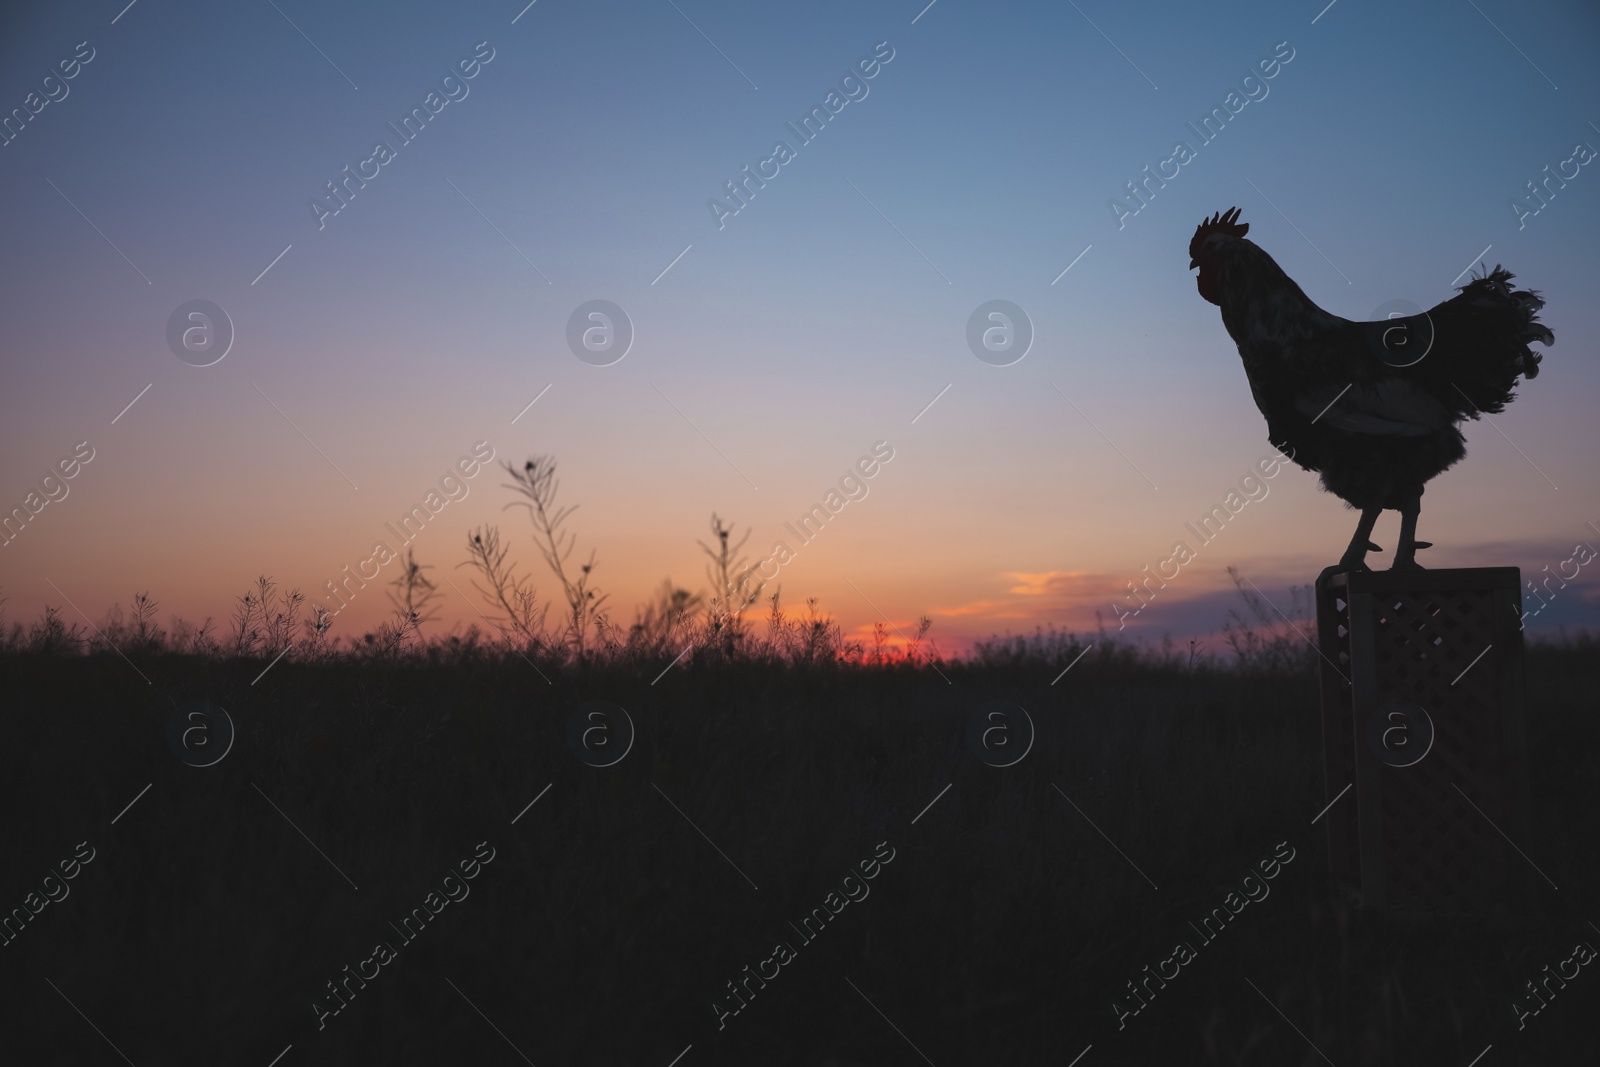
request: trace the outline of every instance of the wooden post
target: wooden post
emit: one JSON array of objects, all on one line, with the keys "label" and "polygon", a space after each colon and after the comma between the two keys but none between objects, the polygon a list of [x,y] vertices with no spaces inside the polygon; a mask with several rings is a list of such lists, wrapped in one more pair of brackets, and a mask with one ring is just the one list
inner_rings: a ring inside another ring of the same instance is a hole
[{"label": "wooden post", "polygon": [[1364,906],[1393,914],[1479,914],[1505,908],[1519,897],[1531,870],[1513,845],[1523,843],[1528,816],[1520,573],[1517,568],[1358,572],[1326,575],[1316,583],[1325,774],[1330,869],[1336,881],[1358,888]]}]

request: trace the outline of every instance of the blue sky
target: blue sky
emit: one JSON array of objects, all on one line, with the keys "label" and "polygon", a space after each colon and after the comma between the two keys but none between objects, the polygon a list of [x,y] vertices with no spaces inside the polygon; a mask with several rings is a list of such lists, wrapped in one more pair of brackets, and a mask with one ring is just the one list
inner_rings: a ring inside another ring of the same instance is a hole
[{"label": "blue sky", "polygon": [[[897,458],[782,575],[786,599],[817,595],[852,631],[929,612],[948,639],[1045,624],[1081,629],[1267,451],[1265,427],[1216,310],[1196,296],[1185,249],[1200,218],[1238,204],[1256,240],[1328,311],[1365,319],[1393,299],[1431,307],[1480,255],[1545,293],[1557,344],[1507,413],[1467,427],[1469,458],[1430,484],[1421,522],[1433,566],[1557,565],[1600,523],[1593,404],[1600,392],[1592,302],[1600,205],[1588,165],[1520,228],[1508,202],[1584,142],[1600,148],[1599,11],[1586,4],[1547,4],[1532,20],[1510,3],[1130,5],[575,3],[421,5],[163,4],[58,4],[18,14],[0,49],[0,108],[19,107],[86,40],[94,56],[0,153],[0,185],[13,209],[0,294],[7,330],[0,494],[10,507],[77,441],[92,441],[96,457],[0,556],[9,619],[69,597],[91,615],[143,588],[186,617],[219,616],[258,572],[312,591],[354,560],[476,440],[508,459],[555,453],[580,534],[624,618],[663,578],[704,586],[697,546],[712,511],[750,528],[761,553],[877,440],[892,442]],[[1232,563],[1270,590],[1308,581],[1341,551],[1354,519],[1305,472],[1287,470],[1136,624],[1145,635],[1206,633],[1220,623]],[[455,577],[469,526],[499,521],[535,574],[539,561],[492,473],[417,542],[417,555]],[[992,298],[1022,306],[1037,333],[1027,357],[1007,368],[979,362],[964,339],[971,311]],[[179,362],[165,341],[173,309],[197,298],[225,308],[237,335],[228,356],[209,368]],[[621,305],[637,333],[626,359],[595,368],[567,349],[567,317],[592,298]],[[810,145],[787,131],[883,41],[894,55]],[[494,55],[409,145],[389,129],[483,41]],[[1294,55],[1209,145],[1189,130],[1284,41]],[[796,157],[720,230],[706,201],[788,139]],[[397,156],[320,229],[308,201],[385,139]],[[1182,139],[1196,155],[1120,229],[1108,202]],[[1536,624],[1600,621],[1596,579],[1586,568]],[[350,610],[352,631],[382,617],[376,593]],[[446,620],[477,617],[454,596]],[[1393,548],[1393,515],[1376,539]]]}]

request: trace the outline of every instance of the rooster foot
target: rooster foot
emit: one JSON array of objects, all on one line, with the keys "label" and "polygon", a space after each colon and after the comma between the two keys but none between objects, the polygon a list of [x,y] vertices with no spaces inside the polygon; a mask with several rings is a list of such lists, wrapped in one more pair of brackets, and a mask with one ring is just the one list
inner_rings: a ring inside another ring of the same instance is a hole
[{"label": "rooster foot", "polygon": [[[1393,571],[1411,572],[1425,570],[1422,566],[1416,562],[1412,553],[1407,553],[1405,558],[1396,558],[1389,569]],[[1424,541],[1412,541],[1411,546],[1413,551],[1432,547],[1432,543]]]}]

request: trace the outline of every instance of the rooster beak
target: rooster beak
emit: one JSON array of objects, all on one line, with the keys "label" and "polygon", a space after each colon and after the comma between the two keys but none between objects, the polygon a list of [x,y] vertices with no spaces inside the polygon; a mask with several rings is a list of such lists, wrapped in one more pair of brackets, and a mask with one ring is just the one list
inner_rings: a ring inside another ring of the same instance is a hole
[{"label": "rooster beak", "polygon": [[1188,266],[1190,270],[1197,268],[1198,266],[1197,260],[1191,257],[1191,261]]}]

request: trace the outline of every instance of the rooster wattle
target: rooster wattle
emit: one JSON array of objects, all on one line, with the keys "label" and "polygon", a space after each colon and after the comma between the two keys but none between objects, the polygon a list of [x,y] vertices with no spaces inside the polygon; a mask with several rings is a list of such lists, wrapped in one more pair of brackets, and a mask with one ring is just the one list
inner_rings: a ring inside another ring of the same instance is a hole
[{"label": "rooster wattle", "polygon": [[1529,341],[1552,345],[1553,333],[1537,319],[1544,302],[1537,293],[1512,287],[1513,275],[1499,266],[1459,288],[1459,294],[1424,313],[1376,322],[1349,321],[1319,308],[1264,250],[1248,239],[1236,207],[1199,224],[1189,246],[1200,296],[1221,308],[1223,324],[1238,347],[1257,407],[1266,416],[1269,440],[1307,470],[1319,471],[1323,488],[1361,510],[1360,523],[1336,570],[1364,570],[1372,530],[1382,509],[1401,512],[1401,539],[1391,567],[1416,569],[1416,524],[1425,483],[1466,454],[1460,421],[1504,410],[1518,377],[1535,378],[1541,356],[1528,348]]}]

